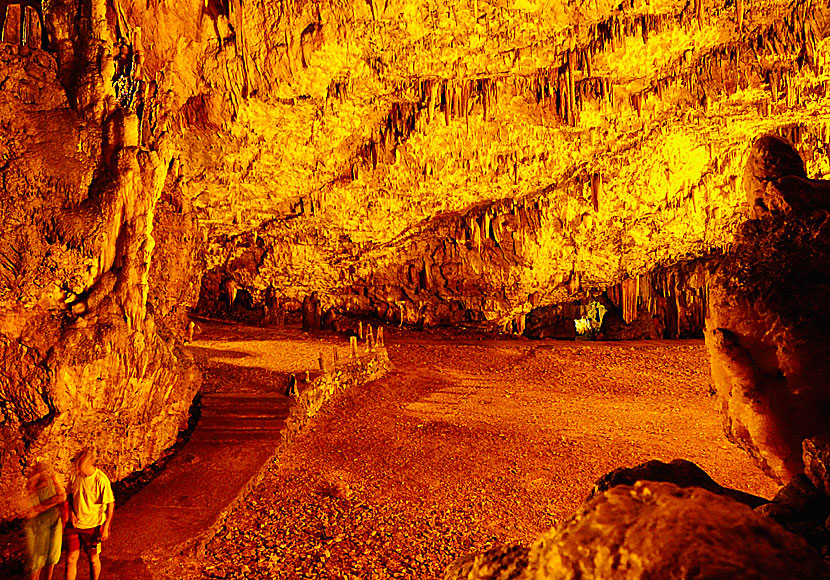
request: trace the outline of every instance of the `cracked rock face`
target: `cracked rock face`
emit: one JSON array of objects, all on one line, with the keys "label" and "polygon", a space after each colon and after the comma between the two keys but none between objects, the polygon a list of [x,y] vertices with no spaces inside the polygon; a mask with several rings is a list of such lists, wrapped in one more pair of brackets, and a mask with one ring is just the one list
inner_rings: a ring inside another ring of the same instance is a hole
[{"label": "cracked rock face", "polygon": [[[830,317],[826,305],[830,297],[830,217],[821,196],[827,189],[827,182],[813,182],[802,179],[800,199],[817,199],[822,201],[805,206],[776,206],[764,203],[755,207],[764,209],[763,218],[749,222],[742,228],[732,249],[710,282],[706,340],[711,356],[713,377],[724,416],[727,435],[746,450],[768,474],[784,483],[803,471],[802,440],[825,433],[830,396],[826,388],[826,378],[830,372]],[[763,138],[756,143],[750,168],[762,166],[764,159],[787,149],[779,140]],[[789,175],[772,175],[763,191],[779,190]],[[786,156],[793,160],[795,153],[790,148]],[[748,186],[748,196],[756,194]]]},{"label": "cracked rock face", "polygon": [[[0,96],[2,115],[2,209],[0,317],[0,400],[0,438],[0,517],[11,517],[18,513],[25,474],[30,464],[43,459],[66,473],[72,456],[86,444],[98,446],[103,467],[117,480],[147,465],[175,441],[177,433],[187,421],[191,398],[198,384],[198,374],[177,338],[183,321],[172,315],[169,303],[149,299],[151,286],[162,281],[150,268],[154,250],[164,250],[170,242],[155,243],[154,224],[169,213],[161,198],[171,195],[164,181],[171,156],[169,150],[140,149],[124,135],[125,115],[117,110],[102,122],[87,120],[69,106],[53,54],[0,43],[0,74],[4,79]],[[165,276],[187,286],[190,273],[172,271]],[[178,239],[178,251],[187,254],[187,246]]]},{"label": "cracked rock face", "polygon": [[827,572],[818,554],[801,539],[770,520],[753,512],[748,506],[699,488],[681,488],[665,482],[639,482],[631,486],[617,486],[586,503],[571,520],[556,530],[545,534],[531,548],[528,567],[522,578],[537,580],[560,580],[586,578],[666,579],[707,578],[764,579],[827,578]]},{"label": "cracked rock face", "polygon": [[[668,580],[709,579],[717,578],[787,580],[795,578],[827,579],[830,575],[819,554],[800,537],[786,530],[771,519],[754,512],[749,506],[723,495],[694,486],[687,487],[664,481],[637,481],[631,485],[616,485],[589,498],[566,523],[541,535],[529,550],[520,546],[503,546],[457,560],[445,570],[444,580],[539,580],[618,579],[643,580],[657,578]],[[687,479],[689,469],[671,470],[682,479]],[[597,483],[606,484],[616,476],[613,472]],[[692,479],[709,478],[701,470]],[[651,473],[663,479],[669,473]],[[644,465],[631,471],[642,471],[650,466]]]},{"label": "cracked rock face", "polygon": [[[250,319],[281,317],[316,290],[322,312],[369,314],[391,323],[487,325],[521,331],[531,310],[582,302],[609,289],[626,325],[646,311],[661,318],[649,335],[680,335],[694,329],[705,302],[705,284],[696,279],[639,285],[652,271],[728,248],[748,211],[741,180],[751,141],[757,134],[774,133],[793,142],[804,160],[804,172],[768,194],[796,208],[799,181],[830,175],[828,86],[830,7],[818,0],[717,4],[680,1],[477,2],[441,5],[416,0],[348,3],[188,0],[171,4],[128,0],[52,0],[4,19],[0,58],[0,173],[2,180],[0,335],[4,357],[1,490],[12,492],[36,456],[59,461],[88,438],[106,442],[101,455],[116,476],[152,460],[171,439],[196,386],[181,344],[188,307]],[[147,440],[117,442],[126,425],[141,425]]]}]

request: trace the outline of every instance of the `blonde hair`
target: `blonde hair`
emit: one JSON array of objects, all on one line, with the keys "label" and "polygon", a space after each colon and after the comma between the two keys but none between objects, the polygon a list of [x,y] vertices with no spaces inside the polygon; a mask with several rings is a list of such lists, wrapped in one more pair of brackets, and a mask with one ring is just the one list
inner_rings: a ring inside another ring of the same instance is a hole
[{"label": "blonde hair", "polygon": [[97,451],[95,447],[90,445],[82,448],[80,452],[77,454],[73,460],[73,464],[76,470],[79,469],[83,462],[90,458],[93,462],[97,457]]}]

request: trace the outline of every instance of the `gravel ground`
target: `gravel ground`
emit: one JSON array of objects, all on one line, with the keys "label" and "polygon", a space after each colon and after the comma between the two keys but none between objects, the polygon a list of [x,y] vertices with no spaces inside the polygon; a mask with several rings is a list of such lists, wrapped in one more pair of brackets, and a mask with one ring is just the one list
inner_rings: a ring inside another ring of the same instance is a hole
[{"label": "gravel ground", "polygon": [[434,340],[387,332],[387,344],[395,369],[389,376],[358,391],[345,392],[317,417],[238,507],[198,560],[169,560],[161,567],[181,578],[260,578],[439,579],[446,565],[458,556],[504,543],[530,544],[539,533],[563,521],[581,504],[595,480],[615,467],[635,465],[651,459],[688,459],[698,464],[720,484],[771,498],[778,487],[759,472],[744,453],[726,441],[709,387],[708,357],[702,341],[619,343]]}]

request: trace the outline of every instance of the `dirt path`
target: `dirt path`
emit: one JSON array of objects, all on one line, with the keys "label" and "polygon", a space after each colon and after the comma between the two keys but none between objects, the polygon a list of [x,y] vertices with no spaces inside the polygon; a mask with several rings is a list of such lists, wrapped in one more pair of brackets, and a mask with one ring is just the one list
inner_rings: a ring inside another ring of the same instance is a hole
[{"label": "dirt path", "polygon": [[350,579],[439,578],[445,566],[456,557],[500,543],[530,543],[542,531],[567,518],[582,501],[596,479],[615,467],[636,465],[647,460],[683,458],[696,462],[721,484],[768,497],[777,491],[743,453],[724,439],[714,400],[709,394],[708,356],[700,341],[628,343],[441,342],[393,337],[387,334],[390,356],[397,367],[390,376],[361,390],[345,393],[317,418],[234,513],[199,562],[188,562],[191,578],[345,578]]}]

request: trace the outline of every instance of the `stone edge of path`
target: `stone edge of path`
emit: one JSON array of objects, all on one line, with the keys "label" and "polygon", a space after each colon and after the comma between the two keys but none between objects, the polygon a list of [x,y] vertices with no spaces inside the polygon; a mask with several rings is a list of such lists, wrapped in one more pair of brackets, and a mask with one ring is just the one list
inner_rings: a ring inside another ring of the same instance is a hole
[{"label": "stone edge of path", "polygon": [[[228,516],[262,479],[313,417],[317,415],[327,402],[340,392],[367,384],[381,378],[393,367],[384,347],[360,356],[357,360],[349,360],[334,370],[323,373],[312,380],[293,401],[273,453],[263,463],[256,474],[242,487],[234,499],[223,509],[210,527],[179,546],[177,552],[186,557],[200,557],[204,552],[204,548],[226,521]],[[163,554],[152,554],[151,557],[163,557]]]}]

